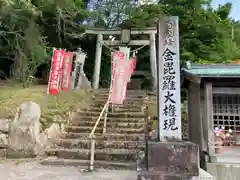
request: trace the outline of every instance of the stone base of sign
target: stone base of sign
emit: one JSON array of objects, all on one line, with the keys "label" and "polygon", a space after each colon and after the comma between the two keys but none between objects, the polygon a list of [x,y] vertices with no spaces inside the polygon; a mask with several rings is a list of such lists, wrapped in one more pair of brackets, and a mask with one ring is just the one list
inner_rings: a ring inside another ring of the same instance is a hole
[{"label": "stone base of sign", "polygon": [[137,180],[217,180],[217,179],[207,172],[202,169],[199,169],[199,176],[188,177],[171,175],[163,175],[146,172],[143,172],[139,174],[138,175]]},{"label": "stone base of sign", "polygon": [[163,142],[149,141],[146,149],[145,156],[141,155],[138,159],[138,175],[142,177],[147,178],[151,180],[171,180],[190,179],[195,176],[199,176],[199,155],[198,146],[193,143],[185,141],[171,142],[172,141]]},{"label": "stone base of sign", "polygon": [[143,172],[139,174],[138,175],[137,180],[191,180],[191,178],[190,177],[186,177],[171,175],[164,175],[157,173]]}]

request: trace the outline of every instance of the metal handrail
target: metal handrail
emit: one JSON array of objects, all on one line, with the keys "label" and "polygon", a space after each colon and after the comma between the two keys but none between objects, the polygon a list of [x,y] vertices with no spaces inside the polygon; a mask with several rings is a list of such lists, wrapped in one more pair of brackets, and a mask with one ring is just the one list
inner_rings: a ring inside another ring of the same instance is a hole
[{"label": "metal handrail", "polygon": [[108,99],[103,108],[93,128],[89,136],[89,137],[91,140],[90,158],[90,165],[89,170],[92,171],[94,170],[94,164],[95,158],[94,160],[95,152],[95,131],[105,111],[104,124],[103,131],[103,135],[106,131],[106,125],[108,109],[109,103],[111,96],[109,95]]},{"label": "metal handrail", "polygon": [[[111,81],[109,90],[109,94],[108,99],[103,108],[93,128],[89,136],[89,137],[91,140],[90,158],[90,165],[89,170],[92,171],[93,171],[94,167],[94,163],[95,149],[95,131],[105,111],[104,121],[103,132],[103,134],[106,133],[107,119],[108,110],[109,104],[112,94],[112,86],[113,74],[111,74]],[[111,71],[112,73],[113,65],[113,60],[111,60]]]},{"label": "metal handrail", "polygon": [[91,138],[94,134],[97,127],[103,115],[109,104],[109,102],[110,98],[109,97],[103,108],[94,126],[89,136]]}]

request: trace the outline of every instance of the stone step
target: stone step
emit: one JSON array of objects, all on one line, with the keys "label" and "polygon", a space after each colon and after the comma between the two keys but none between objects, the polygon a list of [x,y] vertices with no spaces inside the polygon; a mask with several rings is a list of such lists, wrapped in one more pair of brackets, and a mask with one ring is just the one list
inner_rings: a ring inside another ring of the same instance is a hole
[{"label": "stone step", "polygon": [[[141,107],[134,107],[130,108],[124,107],[115,107],[117,108],[113,108],[113,110],[114,114],[115,112],[119,113],[130,112],[134,113],[135,112],[142,112],[141,109]],[[82,110],[85,111],[91,111],[98,112],[100,114],[102,110],[102,108],[100,107],[89,107],[87,108]],[[109,107],[109,112],[110,112],[112,111],[111,108],[111,104]]]},{"label": "stone step", "polygon": [[[124,102],[143,102],[145,99],[145,101],[147,100],[147,96],[142,96],[136,95],[138,96],[126,96],[124,100]],[[108,100],[108,96],[106,95],[97,95],[92,97],[92,101],[97,101],[106,102]]]},{"label": "stone step", "polygon": [[[136,94],[138,95],[132,94],[134,95],[126,95],[125,100],[138,100],[145,99],[147,96],[145,94],[141,95]],[[99,94],[101,95],[97,94],[93,94],[92,97],[93,100],[101,99],[102,100],[107,100],[109,96],[109,94]]]},{"label": "stone step", "polygon": [[[119,133],[121,134],[113,133],[104,133],[106,134],[99,133],[95,133],[96,139],[96,141],[103,140],[112,140],[129,141],[140,141],[144,140],[144,135],[142,134],[125,134]],[[89,137],[89,133],[65,133],[61,135],[61,138],[74,139],[85,139]]]},{"label": "stone step", "polygon": [[[107,117],[107,121],[110,122],[115,122],[113,123],[120,122],[127,123],[125,122],[132,123],[144,123],[144,118],[140,118],[128,117],[127,118],[123,117]],[[81,116],[83,117],[79,117],[79,119],[75,118],[72,122],[71,124],[73,124],[77,123],[81,121],[89,122],[93,122],[97,123],[96,122],[98,118],[99,117],[85,116]],[[105,120],[104,119],[104,117],[101,117],[101,121]]]},{"label": "stone step", "polygon": [[144,127],[135,129],[136,128],[130,128],[132,127],[128,128],[127,127],[125,128],[107,128],[107,132],[110,133],[116,133],[131,134],[144,133]]},{"label": "stone step", "polygon": [[[138,94],[142,95],[143,94],[147,94],[147,92],[142,90],[127,90],[126,93],[128,95],[134,95]],[[109,89],[99,89],[97,90],[93,90],[93,93],[98,94],[102,94],[109,93]]]},{"label": "stone step", "polygon": [[[126,106],[126,105],[128,106],[131,105],[129,106],[137,104],[142,106],[144,102],[144,100],[140,100],[142,99],[138,100],[125,100],[123,101],[123,105]],[[107,100],[103,100],[99,99],[101,100],[95,99],[97,100],[93,100],[92,103],[98,105],[99,104],[101,104],[106,105],[104,104],[108,101]]]},{"label": "stone step", "polygon": [[[144,96],[140,97],[136,96],[138,97],[134,97],[128,96],[130,97],[126,97],[124,101],[125,102],[141,102],[145,100],[145,97]],[[96,101],[106,102],[108,100],[108,96],[96,96],[91,99],[95,102]]]},{"label": "stone step", "polygon": [[[62,133],[60,136],[60,138],[71,139],[88,139],[90,134],[91,133],[80,133],[68,132],[64,132],[66,133]],[[103,133],[95,133],[96,138],[100,138],[100,136],[102,140],[103,139],[105,138],[101,136],[103,136]]]},{"label": "stone step", "polygon": [[[143,104],[141,103],[134,103],[136,104],[132,103],[134,104],[128,103],[130,104],[123,103],[125,104],[119,105],[114,105],[116,104],[112,105],[114,106],[110,105],[110,108],[114,107],[113,108],[114,110],[119,108],[122,109],[122,108],[127,109],[139,109],[141,110],[143,106]],[[102,109],[104,107],[105,103],[96,103],[92,102],[94,103],[90,106],[90,108],[94,107],[92,108],[100,108]]]},{"label": "stone step", "polygon": [[[136,117],[144,118],[145,116],[144,112],[114,112],[108,111],[108,112],[107,116],[110,117],[131,117],[138,118]],[[99,117],[100,113],[101,112],[96,112],[92,110],[87,110],[89,111],[79,111],[78,114],[80,116],[86,116]]]},{"label": "stone step", "polygon": [[[108,120],[107,123],[107,128],[127,128],[125,127],[132,128],[140,128],[144,127],[144,123],[142,122],[116,122]],[[94,127],[94,126],[96,122],[94,121],[89,121],[79,120],[81,121],[76,121],[71,123],[71,125],[76,126],[87,126]],[[104,121],[103,119],[101,122],[100,120],[98,127],[103,127]]]},{"label": "stone step", "polygon": [[[144,94],[130,94],[132,95],[126,94],[125,99],[126,100],[131,100],[135,101],[140,100],[145,100],[148,96]],[[105,99],[106,101],[109,97],[109,94],[94,94],[91,96],[92,100],[102,99],[103,100]]]},{"label": "stone step", "polygon": [[[132,128],[107,128],[107,132],[110,133],[120,133],[129,134],[144,133],[144,128],[140,128],[136,129]],[[94,126],[66,126],[66,132],[83,133],[90,133],[92,131],[93,127]],[[103,130],[103,128],[97,127],[95,131],[97,133],[101,133]]]},{"label": "stone step", "polygon": [[[143,149],[145,146],[145,142],[143,141],[129,141],[107,140],[108,141],[102,140],[97,140],[95,143],[95,148],[98,149],[132,149]],[[91,147],[91,140],[89,139],[57,139],[55,143],[57,147],[59,147],[71,149],[90,149]]]},{"label": "stone step", "polygon": [[[54,166],[73,166],[82,167],[82,169],[88,169],[90,162],[89,160],[68,159],[66,159],[54,157],[47,158],[42,160],[39,163],[43,165]],[[100,161],[95,161],[94,163],[94,167],[97,168],[115,169],[131,169],[136,170],[136,163],[131,163],[123,162],[125,163],[119,162],[118,162]]]},{"label": "stone step", "polygon": [[[95,160],[108,161],[127,162],[136,162],[138,150],[117,149],[116,149],[95,149]],[[70,159],[74,159],[89,160],[90,158],[90,150],[88,149],[74,149],[54,148],[52,149],[46,149],[45,152],[47,156],[55,156],[59,158]]]},{"label": "stone step", "polygon": [[[88,133],[90,134],[93,128],[93,126],[73,126],[69,125],[71,126],[65,126],[65,131],[67,132],[82,133]],[[95,131],[95,133],[102,133],[103,129],[104,128],[97,127]]]},{"label": "stone step", "polygon": [[[127,89],[126,93],[129,94],[147,94],[147,92],[142,90],[132,89]],[[97,89],[99,90],[94,90],[91,92],[96,93],[100,94],[99,93],[101,94],[102,93],[109,93],[109,89]]]}]

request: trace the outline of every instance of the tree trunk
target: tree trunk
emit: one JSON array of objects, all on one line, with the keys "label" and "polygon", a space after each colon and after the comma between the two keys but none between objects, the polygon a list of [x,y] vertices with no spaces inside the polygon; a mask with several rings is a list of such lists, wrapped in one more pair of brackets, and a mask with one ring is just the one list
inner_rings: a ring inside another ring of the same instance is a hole
[{"label": "tree trunk", "polygon": [[20,55],[16,57],[14,62],[11,68],[11,75],[13,78],[14,79],[20,82],[20,83],[24,83],[26,82],[28,77],[27,78],[28,72],[28,63],[26,57],[23,56],[25,55]]}]

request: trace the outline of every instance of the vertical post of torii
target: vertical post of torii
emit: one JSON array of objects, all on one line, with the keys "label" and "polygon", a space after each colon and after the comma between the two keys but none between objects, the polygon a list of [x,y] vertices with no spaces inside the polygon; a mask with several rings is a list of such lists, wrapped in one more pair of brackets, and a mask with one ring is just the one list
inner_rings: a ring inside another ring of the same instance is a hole
[{"label": "vertical post of torii", "polygon": [[153,34],[150,34],[150,56],[151,72],[152,76],[153,90],[156,90],[157,86],[157,76],[156,61],[156,47],[155,38],[155,34],[151,33]]},{"label": "vertical post of torii", "polygon": [[97,37],[97,43],[96,48],[95,59],[94,70],[92,84],[92,88],[94,89],[98,89],[99,83],[100,74],[101,64],[102,47],[102,43],[101,45],[103,39],[103,35],[102,34],[98,34]]},{"label": "vertical post of torii", "polygon": [[[114,29],[94,28],[89,28],[85,30],[86,35],[87,34],[97,34],[98,38],[97,37],[97,42],[95,60],[93,76],[92,83],[92,88],[94,89],[98,89],[99,85],[99,78],[100,76],[101,62],[102,46],[103,44],[107,46],[118,46],[122,44],[121,40],[116,40],[112,41],[108,39],[109,40],[104,40],[104,35],[110,35],[114,36],[115,35],[119,36],[123,30],[124,29]],[[148,35],[150,39],[146,40],[130,40],[130,42],[126,45],[131,46],[138,46],[149,45],[150,47],[150,57],[151,71],[153,79],[153,89],[157,88],[156,87],[156,55],[155,36],[157,31],[155,27],[153,28],[148,28],[140,29],[134,28],[130,29],[130,34],[133,35]]]}]

